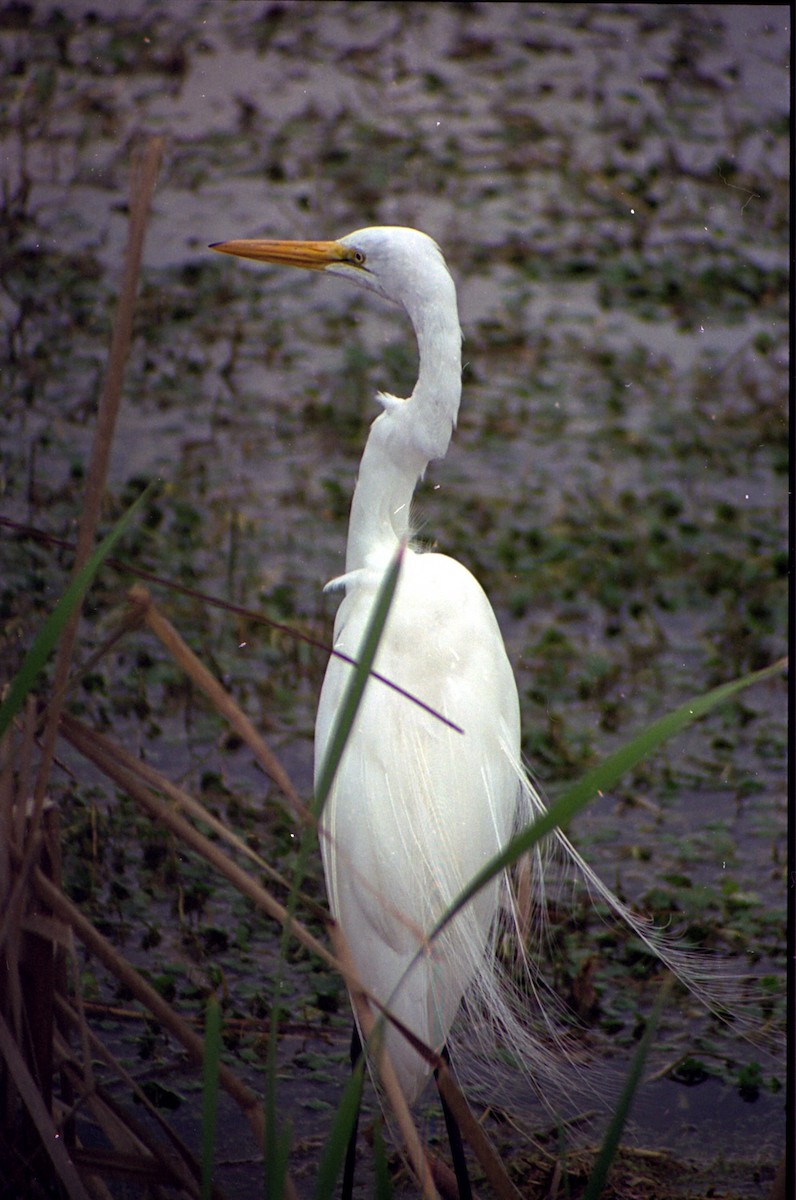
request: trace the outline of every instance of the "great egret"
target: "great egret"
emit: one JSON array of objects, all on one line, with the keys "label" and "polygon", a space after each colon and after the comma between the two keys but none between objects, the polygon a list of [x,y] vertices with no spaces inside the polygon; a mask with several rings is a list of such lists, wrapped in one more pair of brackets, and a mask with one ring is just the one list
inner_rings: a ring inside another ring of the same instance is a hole
[{"label": "great egret", "polygon": [[[380,682],[370,680],[323,815],[321,846],[331,909],[346,937],[361,981],[424,1043],[439,1052],[445,1047],[464,995],[475,1024],[500,1032],[530,1073],[556,1071],[525,1022],[516,1018],[517,991],[508,985],[494,951],[499,918],[513,912],[513,896],[508,878],[490,883],[421,955],[425,938],[477,871],[543,806],[521,767],[519,702],[516,685],[493,610],[482,588],[463,565],[444,555],[408,548],[375,665],[379,672],[458,725],[459,733]],[[424,233],[404,227],[372,227],[327,242],[244,240],[216,244],[215,249],[250,259],[317,270],[349,280],[403,307],[414,328],[419,350],[419,379],[407,400],[379,392],[382,411],[371,426],[353,495],[344,575],[327,586],[344,590],[334,629],[334,648],[355,659],[383,576],[400,543],[411,535],[410,508],[415,487],[430,461],[445,456],[457,417],[461,392],[461,341],[455,287],[438,245]],[[388,1026],[385,1044],[408,1102],[417,1100],[432,1068],[394,1027]],[[561,833],[557,837],[590,884],[678,974],[686,971],[684,954],[661,942],[597,879]],[[323,683],[316,725],[316,768],[322,761],[351,666],[332,656]],[[537,988],[532,962],[526,962],[532,987]]]}]

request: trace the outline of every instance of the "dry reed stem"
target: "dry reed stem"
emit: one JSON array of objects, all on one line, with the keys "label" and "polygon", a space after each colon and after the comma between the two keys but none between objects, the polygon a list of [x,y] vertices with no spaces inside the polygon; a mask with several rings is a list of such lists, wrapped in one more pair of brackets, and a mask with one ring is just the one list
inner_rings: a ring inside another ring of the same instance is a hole
[{"label": "dry reed stem", "polygon": [[[72,926],[77,937],[153,1015],[158,1021],[183,1047],[194,1062],[200,1064],[203,1059],[203,1040],[171,1007],[115,949],[68,898],[37,868],[31,882],[42,901],[65,922]],[[261,1146],[263,1143],[263,1123],[258,1098],[254,1092],[239,1080],[223,1062],[219,1064],[219,1078],[222,1085],[239,1106],[249,1121]]]},{"label": "dry reed stem", "polygon": [[[289,913],[268,891],[176,811],[139,782],[132,770],[124,766],[117,747],[107,738],[65,713],[62,718],[62,732],[75,748],[121,787],[158,822],[170,829],[181,841],[199,854],[263,911],[284,927],[310,951],[335,970],[343,972],[343,968],[327,947]],[[208,815],[195,800],[198,819],[205,820]]]},{"label": "dry reed stem", "polygon": [[[80,727],[86,735],[97,741],[118,763],[148,786],[163,794],[178,807],[213,830],[217,835],[254,864],[274,882],[289,892],[290,884],[286,878],[247,844],[236,832],[216,817],[189,793],[174,783],[155,768],[104,736],[77,722],[75,728]],[[320,921],[328,919],[328,912],[316,900],[300,892],[298,896]],[[68,717],[64,724],[64,730],[74,718]]]},{"label": "dry reed stem", "polygon": [[[73,929],[67,926],[70,944],[68,954],[68,960],[72,967],[73,993],[79,1016],[78,1031],[82,1053],[84,1086],[92,1091],[96,1083],[93,1067],[93,1058],[91,1051],[90,1031],[84,1008],[79,965],[75,945]],[[54,1016],[57,1022],[61,1022],[60,1007],[64,1002],[67,990],[66,985],[54,996]],[[59,1023],[57,1028],[63,1033],[63,1025]]]},{"label": "dry reed stem", "polygon": [[461,1132],[468,1142],[476,1156],[490,1185],[501,1200],[522,1200],[521,1194],[509,1178],[497,1153],[480,1125],[473,1115],[465,1098],[455,1081],[444,1060],[440,1060],[440,1065],[437,1069],[437,1081],[439,1090],[457,1121]]},{"label": "dry reed stem", "polygon": [[12,879],[10,857],[10,846],[15,841],[14,828],[15,767],[11,751],[15,732],[12,725],[0,737],[0,897],[6,897],[10,888]]},{"label": "dry reed stem", "polygon": [[[151,1101],[146,1093],[102,1041],[89,1027],[85,1026],[87,1049],[93,1056],[105,1063],[130,1090],[136,1100],[173,1146],[175,1155],[181,1160],[184,1168],[194,1175],[198,1170],[193,1154]],[[81,1015],[62,997],[58,995],[56,1002],[60,1018],[82,1033],[84,1025]],[[165,1152],[156,1144],[147,1142],[153,1155],[160,1156]],[[103,1095],[103,1100],[118,1110],[114,1100]],[[129,1113],[118,1113],[123,1121],[130,1123]],[[147,1133],[137,1133],[143,1140],[147,1140]],[[173,1160],[168,1158],[169,1165],[173,1168]]]},{"label": "dry reed stem", "polygon": [[54,1123],[35,1081],[31,1075],[8,1025],[0,1013],[0,1054],[5,1062],[16,1087],[35,1126],[43,1147],[49,1157],[70,1200],[91,1200],[84,1186]]},{"label": "dry reed stem", "polygon": [[[134,156],[131,178],[130,219],[122,284],[114,322],[105,383],[100,400],[72,575],[77,573],[87,560],[94,540],[106,483],[108,464],[120,404],[123,374],[131,343],[134,308],[148,214],[163,147],[162,138],[150,138],[142,152]],[[77,604],[60,638],[55,667],[52,698],[42,739],[42,749],[34,796],[33,829],[39,823],[49,780],[65,686],[67,681],[82,604]]]},{"label": "dry reed stem", "polygon": [[[102,1151],[109,1165],[115,1160],[123,1162],[126,1173],[150,1176],[156,1173],[159,1183],[174,1184],[177,1180],[192,1196],[197,1193],[195,1182],[176,1165],[176,1170],[166,1154],[156,1154],[129,1114],[121,1114],[99,1084],[87,1090],[80,1065],[70,1053],[66,1043],[56,1036],[55,1045],[60,1057],[59,1067],[62,1073],[76,1089],[75,1099],[65,1117],[71,1120],[81,1109],[90,1112],[97,1126],[107,1138],[109,1146]],[[71,1148],[71,1158],[85,1172],[88,1161],[84,1146],[78,1141]]]},{"label": "dry reed stem", "polygon": [[[21,950],[22,922],[24,909],[28,898],[29,880],[35,861],[32,856],[22,855],[20,869],[14,876],[12,872],[13,884],[4,901],[3,921],[0,925],[0,948],[3,952],[8,992],[7,995],[13,1020],[14,1029],[17,1036],[21,1036],[22,1016],[22,1004],[19,980],[19,962]],[[14,845],[9,845],[8,849],[13,863],[15,851]],[[41,838],[35,838],[37,849],[41,847]]]},{"label": "dry reed stem", "polygon": [[[198,1165],[181,1144],[173,1152],[158,1143],[149,1132],[100,1085],[85,1088],[80,1064],[62,1039],[56,1038],[56,1047],[61,1057],[60,1068],[79,1091],[72,1112],[84,1107],[90,1110],[98,1126],[102,1129],[112,1148],[103,1151],[105,1167],[139,1177],[155,1177],[156,1181],[172,1186],[178,1185],[192,1198],[200,1195]],[[92,1153],[81,1146],[72,1150],[73,1161],[84,1169],[91,1169]],[[120,1078],[133,1085],[139,1103],[145,1095],[122,1070],[116,1061],[112,1060]],[[157,1110],[149,1103],[148,1110],[150,1115]],[[169,1128],[163,1121],[160,1128]]]},{"label": "dry reed stem", "polygon": [[[26,841],[26,827],[29,815],[29,794],[35,723],[35,698],[28,697],[25,708],[20,748],[14,756],[15,739],[11,729],[7,730],[4,741],[3,782],[0,797],[0,828],[4,835],[0,847],[0,873],[4,876],[2,918],[0,925],[0,948],[7,947],[9,937],[18,936],[20,919],[25,903],[28,876],[41,843],[38,826],[31,821]],[[14,869],[10,857],[12,850],[25,855],[21,871]],[[19,775],[15,786],[15,770]]]},{"label": "dry reed stem", "polygon": [[173,626],[156,608],[147,589],[135,584],[128,593],[130,603],[139,608],[146,623],[176,661],[228,721],[249,747],[264,770],[280,788],[293,807],[293,814],[306,824],[314,824],[312,815],[300,799],[284,769],[265,743],[253,724],[232,700],[223,687],[190,649]]}]

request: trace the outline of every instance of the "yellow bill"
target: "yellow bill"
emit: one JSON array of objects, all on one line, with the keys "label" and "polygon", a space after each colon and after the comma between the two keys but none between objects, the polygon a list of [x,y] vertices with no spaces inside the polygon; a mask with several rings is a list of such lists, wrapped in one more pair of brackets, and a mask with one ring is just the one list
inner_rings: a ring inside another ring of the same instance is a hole
[{"label": "yellow bill", "polygon": [[336,241],[302,241],[243,239],[212,244],[210,248],[220,252],[264,262],[317,270],[322,270],[334,263],[349,263],[355,266],[361,264],[364,256],[352,248]]}]

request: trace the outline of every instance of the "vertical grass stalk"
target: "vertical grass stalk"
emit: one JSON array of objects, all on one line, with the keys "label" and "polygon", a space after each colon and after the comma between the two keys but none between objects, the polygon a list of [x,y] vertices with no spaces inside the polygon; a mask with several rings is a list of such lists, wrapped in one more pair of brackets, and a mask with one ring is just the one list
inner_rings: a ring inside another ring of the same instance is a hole
[{"label": "vertical grass stalk", "polygon": [[206,1006],[203,1063],[201,1158],[201,1200],[211,1200],[212,1195],[218,1103],[219,1079],[219,1064],[221,1052],[221,1009],[217,996],[211,994]]}]

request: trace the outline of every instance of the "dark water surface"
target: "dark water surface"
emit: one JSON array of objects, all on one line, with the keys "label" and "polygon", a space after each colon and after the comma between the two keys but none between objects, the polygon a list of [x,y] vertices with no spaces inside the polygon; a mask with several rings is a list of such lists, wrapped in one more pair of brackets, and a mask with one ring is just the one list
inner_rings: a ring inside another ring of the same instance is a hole
[{"label": "dark water surface", "polygon": [[[415,224],[440,241],[458,285],[467,364],[460,425],[445,462],[432,464],[416,502],[419,536],[466,562],[492,597],[519,679],[527,760],[550,794],[656,717],[711,686],[777,659],[786,648],[789,79],[788,6],[162,2],[125,6],[68,2],[0,7],[2,372],[0,512],[63,537],[73,536],[125,242],[130,151],[152,132],[167,139],[147,240],[136,331],[109,481],[109,519],[143,479],[161,474],[166,490],[125,552],[131,561],[329,639],[333,605],[320,588],[341,570],[349,499],[377,388],[405,395],[414,383],[415,350],[401,314],[332,281],[220,260],[206,244],[242,236],[332,238],[369,223]],[[778,994],[784,965],[786,711],[782,679],[754,687],[679,738],[576,822],[571,835],[610,883],[632,900],[693,928]],[[258,1014],[272,970],[272,931],[252,924],[225,892],[200,893],[200,872],[181,864],[180,889],[196,898],[198,917],[176,914],[150,837],[90,775],[64,787],[68,870],[92,870],[91,901],[128,928],[127,953],[154,971],[170,971],[187,1005],[220,964],[239,1013]],[[661,1036],[658,1067],[687,1050],[703,1057],[712,1078],[692,1088],[663,1079],[639,1103],[638,1146],[672,1149],[680,1166],[668,1185],[639,1167],[623,1194],[766,1196],[783,1137],[782,1063],[766,1060],[758,1100],[739,1097],[733,1045],[680,1009]],[[106,661],[78,698],[84,713],[210,801],[290,867],[292,838],[258,772],[152,643],[143,637]],[[268,736],[301,790],[310,788],[314,705],[325,656],[196,603],[161,593],[174,622]],[[282,1041],[281,1103],[294,1120],[299,1191],[310,1193],[314,1163],[346,1070],[346,999],[308,963],[292,979],[297,1026]],[[3,659],[17,658],[64,585],[69,557],[2,534]],[[655,989],[616,980],[597,924],[573,952],[576,965],[596,947],[606,962],[601,1025],[623,1063]],[[113,576],[100,585],[84,626],[84,652],[105,636],[130,580]],[[144,1074],[178,1069],[165,1044],[141,1061],[138,1031],[119,1035]],[[259,1195],[259,1167],[248,1161],[221,1176],[233,1196]],[[254,1155],[232,1111],[224,1116],[224,1159]],[[89,812],[100,812],[105,848],[95,863],[82,835]],[[194,1135],[197,1108],[186,1098],[177,1119]],[[153,950],[140,929],[157,926],[161,944]],[[258,1049],[244,1043],[257,1088]],[[320,998],[329,991],[339,1009],[331,1021]],[[221,930],[223,950],[210,947],[206,927]]]}]

